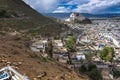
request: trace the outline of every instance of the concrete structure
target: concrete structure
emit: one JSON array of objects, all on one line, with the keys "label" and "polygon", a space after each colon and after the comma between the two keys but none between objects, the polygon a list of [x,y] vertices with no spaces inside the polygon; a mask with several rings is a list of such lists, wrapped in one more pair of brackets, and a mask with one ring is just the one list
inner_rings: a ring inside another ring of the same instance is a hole
[{"label": "concrete structure", "polygon": [[54,40],[53,42],[53,46],[56,47],[63,47],[63,45],[62,40]]},{"label": "concrete structure", "polygon": [[80,52],[76,52],[75,54],[75,58],[79,61],[80,60],[85,60],[86,58],[84,54]]},{"label": "concrete structure", "polygon": [[59,62],[66,63],[67,63],[68,59],[69,60],[68,56],[68,52],[66,47],[64,47],[62,40],[53,40],[53,58],[59,61]]},{"label": "concrete structure", "polygon": [[81,15],[79,14],[81,13],[76,13],[74,12],[70,14],[70,20],[74,20],[72,21],[76,20],[80,20],[81,21],[85,19],[85,17]]},{"label": "concrete structure", "polygon": [[32,44],[30,47],[31,50],[35,52],[45,52],[45,47],[47,47],[47,40],[39,40],[33,43]]},{"label": "concrete structure", "polygon": [[119,48],[120,48],[120,40],[118,39],[112,38],[114,44]]},{"label": "concrete structure", "polygon": [[86,60],[85,55],[76,55],[76,59],[79,60],[85,60],[85,58]]}]

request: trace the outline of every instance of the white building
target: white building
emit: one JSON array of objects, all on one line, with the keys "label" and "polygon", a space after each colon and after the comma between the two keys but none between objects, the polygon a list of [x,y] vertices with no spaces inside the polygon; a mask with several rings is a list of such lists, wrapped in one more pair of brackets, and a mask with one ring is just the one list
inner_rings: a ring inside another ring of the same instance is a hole
[{"label": "white building", "polygon": [[120,47],[120,39],[118,39],[112,38],[114,45],[116,45],[119,49]]},{"label": "white building", "polygon": [[85,60],[86,58],[84,54],[79,52],[77,52],[76,55],[76,59],[79,60]]},{"label": "white building", "polygon": [[63,47],[63,45],[62,40],[54,40],[53,42],[53,46],[56,47]]},{"label": "white building", "polygon": [[67,21],[68,22],[76,20],[80,20],[81,21],[85,19],[86,18],[79,13],[74,12],[72,13],[71,13],[69,18],[64,21]]},{"label": "white building", "polygon": [[30,46],[30,49],[35,52],[45,52],[45,47],[47,47],[47,40],[40,40],[35,42]]},{"label": "white building", "polygon": [[78,13],[73,12],[75,13],[70,14],[70,20],[80,20],[80,21],[85,19],[85,17]]}]

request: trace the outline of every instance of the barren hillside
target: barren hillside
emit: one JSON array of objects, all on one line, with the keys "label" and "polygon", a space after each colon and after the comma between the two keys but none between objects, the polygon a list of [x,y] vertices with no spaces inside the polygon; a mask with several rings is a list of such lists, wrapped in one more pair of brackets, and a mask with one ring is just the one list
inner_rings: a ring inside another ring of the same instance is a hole
[{"label": "barren hillside", "polygon": [[[33,9],[28,5],[26,4],[21,0],[0,0],[0,30],[5,31],[15,31],[15,30],[19,31],[23,30],[27,32],[32,34],[36,35],[40,34],[39,35],[47,36],[45,35],[50,36],[55,36],[61,32],[62,31],[61,29],[61,25],[54,20],[54,19],[46,17],[42,15]],[[46,29],[46,32],[43,30]],[[54,34],[49,34],[49,33],[53,33]]]},{"label": "barren hillside", "polygon": [[[31,80],[34,80],[34,78],[37,78],[37,80],[61,80],[61,78],[64,78],[66,80],[88,80],[88,78],[86,77],[78,76],[75,72],[70,70],[66,68],[65,67],[64,65],[60,64],[55,61],[52,60],[48,58],[44,58],[39,55],[40,54],[42,53],[37,54],[39,53],[34,53],[29,50],[27,46],[28,46],[28,42],[29,42],[28,38],[19,37],[19,38],[16,36],[4,35],[6,36],[0,36],[0,61],[1,65],[0,63],[0,68],[2,68],[8,65],[8,64],[12,66],[15,66],[18,71],[23,74],[29,77],[30,77]],[[43,74],[44,74],[42,78],[40,79],[39,77]]]}]

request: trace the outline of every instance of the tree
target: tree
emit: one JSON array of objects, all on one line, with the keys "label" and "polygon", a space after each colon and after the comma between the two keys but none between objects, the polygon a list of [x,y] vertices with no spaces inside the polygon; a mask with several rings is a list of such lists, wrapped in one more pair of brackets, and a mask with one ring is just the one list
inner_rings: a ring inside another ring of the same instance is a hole
[{"label": "tree", "polygon": [[9,18],[10,16],[7,12],[6,10],[0,9],[0,18]]},{"label": "tree", "polygon": [[50,40],[48,40],[48,44],[47,51],[49,57],[52,58],[53,54],[53,48],[52,41]]},{"label": "tree", "polygon": [[88,67],[88,71],[92,71],[93,69],[97,69],[97,66],[94,64],[89,64]]},{"label": "tree", "polygon": [[84,64],[80,66],[82,67],[79,68],[79,72],[85,73],[89,75],[89,77],[93,80],[102,80],[102,75],[100,70],[98,70],[97,66],[94,64],[90,64],[86,67]]},{"label": "tree", "polygon": [[115,69],[113,71],[113,76],[116,78],[120,77],[120,71],[119,71]]},{"label": "tree", "polygon": [[82,73],[87,72],[87,68],[83,63],[79,69],[79,72],[84,72]]},{"label": "tree", "polygon": [[92,69],[90,73],[90,78],[91,76],[92,80],[102,80],[102,76],[101,72],[97,69]]},{"label": "tree", "polygon": [[94,53],[87,53],[89,54],[85,54],[85,55],[87,59],[87,60],[91,61],[93,56],[96,54]]},{"label": "tree", "polygon": [[68,40],[66,44],[68,51],[74,51],[75,49],[76,37],[75,36],[71,36]]},{"label": "tree", "polygon": [[105,47],[101,52],[100,50],[100,55],[101,59],[109,61],[112,61],[114,56],[114,49],[110,47]]},{"label": "tree", "polygon": [[0,18],[5,17],[6,13],[6,11],[4,10],[0,10]]}]

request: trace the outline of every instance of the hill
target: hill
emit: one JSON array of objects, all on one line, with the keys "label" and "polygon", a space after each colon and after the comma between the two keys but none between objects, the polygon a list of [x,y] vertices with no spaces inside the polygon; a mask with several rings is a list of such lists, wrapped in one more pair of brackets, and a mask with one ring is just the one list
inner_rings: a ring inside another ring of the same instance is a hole
[{"label": "hill", "polygon": [[29,48],[30,38],[27,36],[29,35],[19,34],[15,36],[13,36],[5,33],[8,32],[12,32],[17,30],[17,31],[21,32],[25,32],[34,34],[38,34],[42,33],[42,34],[50,36],[51,35],[56,35],[60,33],[61,31],[61,26],[63,25],[60,25],[52,19],[44,16],[40,14],[31,8],[27,5],[21,0],[0,0],[0,68],[2,68],[8,65],[14,66],[19,72],[29,77],[30,79],[31,80],[60,80],[64,78],[66,80],[85,80],[89,79],[87,77],[79,76],[72,70],[68,69],[64,64],[61,64],[51,59],[42,57],[43,56],[39,55],[43,53],[35,53],[29,50]]},{"label": "hill", "polygon": [[[4,36],[0,35],[0,68],[2,68],[8,65],[8,64],[15,67],[19,72],[29,77],[30,79],[30,80],[61,80],[61,78],[64,78],[66,80],[87,80],[89,79],[85,76],[86,77],[80,76],[78,76],[75,72],[70,70],[65,67],[65,65],[61,64],[50,59],[41,57],[40,55],[41,53],[37,54],[39,53],[34,53],[30,51],[28,47],[29,40],[30,39],[24,36],[19,36],[19,39],[17,39],[17,36],[5,35]],[[40,78],[40,77],[43,73],[45,75],[41,77],[41,79]],[[36,78],[38,79],[35,79]]]},{"label": "hill", "polygon": [[[40,32],[38,33],[36,33],[36,30],[38,29],[40,30],[42,26],[43,27],[46,27],[44,28],[51,27],[52,29],[53,30],[48,30],[50,29],[47,30],[46,34],[46,36],[48,31],[48,33],[51,33],[51,31],[53,31],[52,32],[52,34],[54,30],[55,32],[56,33],[51,35],[57,35],[61,30],[60,25],[55,21],[51,18],[46,17],[39,13],[33,9],[28,5],[26,4],[21,0],[0,0],[0,30],[9,31],[21,30],[28,31],[28,33],[30,29],[30,32],[32,32],[31,30],[35,29],[34,28],[38,28],[36,29],[34,30],[34,34],[39,34]],[[53,26],[58,27],[54,29],[54,27],[52,28],[52,26]],[[45,31],[41,31],[43,34],[44,32]]]}]

